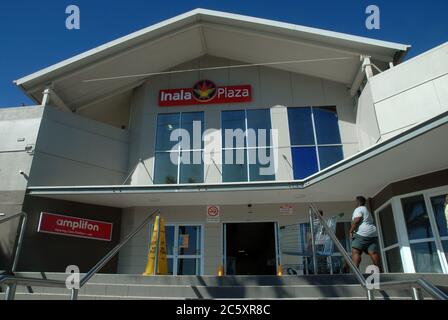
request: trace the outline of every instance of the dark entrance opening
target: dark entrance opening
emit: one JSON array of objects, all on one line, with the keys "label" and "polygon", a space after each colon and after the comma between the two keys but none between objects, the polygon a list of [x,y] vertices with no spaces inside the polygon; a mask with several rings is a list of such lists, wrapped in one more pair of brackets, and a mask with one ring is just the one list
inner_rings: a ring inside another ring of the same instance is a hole
[{"label": "dark entrance opening", "polygon": [[276,275],[277,265],[276,267],[275,223],[231,223],[225,225],[226,229],[226,275]]}]

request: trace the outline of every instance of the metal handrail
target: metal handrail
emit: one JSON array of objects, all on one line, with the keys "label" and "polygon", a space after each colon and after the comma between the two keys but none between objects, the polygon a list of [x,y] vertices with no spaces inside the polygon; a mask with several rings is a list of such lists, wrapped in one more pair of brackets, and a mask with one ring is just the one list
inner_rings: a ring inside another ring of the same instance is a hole
[{"label": "metal handrail", "polygon": [[[143,227],[149,223],[154,215],[158,214],[160,212],[158,209],[146,219],[131,233],[124,238],[121,242],[110,251],[87,273],[83,277],[80,282],[79,289],[72,289],[70,298],[75,301],[78,296],[78,291],[100,270],[120,251],[122,247],[128,243],[139,232],[143,229]],[[5,284],[11,286],[23,285],[26,286],[50,287],[67,288],[66,281],[23,277],[19,277],[12,275],[5,275],[0,277],[0,284]],[[14,290],[6,294],[6,300],[14,300],[15,290]]]},{"label": "metal handrail", "polygon": [[[13,275],[17,268],[20,255],[26,227],[27,221],[28,220],[26,212],[21,212],[6,217],[0,220],[0,224],[8,222],[19,217],[21,220],[19,230],[19,235],[15,242],[13,251],[14,251],[12,259],[13,261],[10,270],[7,270],[6,272]],[[16,284],[11,284],[7,286],[6,293],[6,298],[10,297],[15,295],[16,288]]]},{"label": "metal handrail", "polygon": [[13,263],[10,272],[13,273],[16,271],[21,250],[27,221],[27,215],[25,212],[21,212],[6,217],[0,220],[0,224],[2,224],[17,218],[21,217],[22,221],[20,226],[20,230],[19,237],[16,244],[15,245],[15,250],[13,258]]},{"label": "metal handrail", "polygon": [[78,296],[78,292],[80,288],[81,288],[100,270],[120,251],[122,247],[128,243],[138,232],[151,221],[152,217],[160,212],[158,209],[152,213],[149,217],[142,222],[138,228],[137,228],[124,239],[105,256],[81,279],[79,289],[72,289],[71,300],[76,300]]},{"label": "metal handrail", "polygon": [[355,265],[345,249],[337,238],[333,231],[329,227],[324,218],[320,214],[314,204],[309,205],[311,215],[317,217],[322,224],[325,230],[332,240],[342,255],[345,261],[353,272],[361,286],[363,288],[367,291],[367,296],[369,300],[373,300],[372,291],[379,291],[385,288],[400,287],[404,287],[411,288],[413,292],[413,299],[418,300],[424,299],[423,298],[419,289],[422,289],[433,298],[440,300],[448,300],[448,295],[428,281],[422,278],[415,280],[391,281],[381,282],[381,289],[372,288],[372,289],[367,288],[366,281],[363,275]]}]

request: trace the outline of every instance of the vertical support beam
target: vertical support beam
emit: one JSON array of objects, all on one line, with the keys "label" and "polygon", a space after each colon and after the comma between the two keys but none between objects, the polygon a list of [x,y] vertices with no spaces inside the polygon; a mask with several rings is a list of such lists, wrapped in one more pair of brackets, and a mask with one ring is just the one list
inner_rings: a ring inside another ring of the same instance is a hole
[{"label": "vertical support beam", "polygon": [[43,91],[43,97],[41,105],[44,106],[45,106],[49,105],[51,96],[51,89],[49,87],[45,87],[47,88]]},{"label": "vertical support beam", "polygon": [[362,68],[363,68],[367,78],[368,79],[372,77],[373,77],[373,73],[372,66],[370,58],[370,56],[361,56],[362,62],[363,60]]}]

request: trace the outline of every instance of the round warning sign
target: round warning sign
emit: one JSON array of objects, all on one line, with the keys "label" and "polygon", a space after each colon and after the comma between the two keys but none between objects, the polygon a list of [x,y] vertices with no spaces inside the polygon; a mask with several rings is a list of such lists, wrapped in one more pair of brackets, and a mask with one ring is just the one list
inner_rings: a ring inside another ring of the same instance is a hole
[{"label": "round warning sign", "polygon": [[220,208],[219,206],[211,205],[209,206],[207,206],[207,222],[219,222],[220,218]]}]

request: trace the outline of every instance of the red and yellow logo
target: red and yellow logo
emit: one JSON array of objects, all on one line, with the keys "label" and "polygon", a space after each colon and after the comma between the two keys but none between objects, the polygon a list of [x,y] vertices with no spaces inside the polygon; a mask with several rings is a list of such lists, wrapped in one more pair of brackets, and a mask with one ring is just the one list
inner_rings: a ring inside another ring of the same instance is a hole
[{"label": "red and yellow logo", "polygon": [[204,102],[208,102],[214,99],[216,95],[217,91],[216,85],[211,81],[207,80],[202,80],[195,84],[194,88],[193,89],[193,97],[198,101],[204,103]]}]

